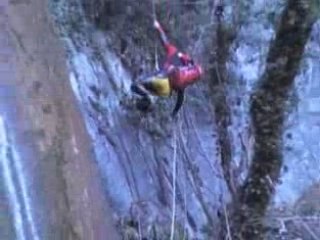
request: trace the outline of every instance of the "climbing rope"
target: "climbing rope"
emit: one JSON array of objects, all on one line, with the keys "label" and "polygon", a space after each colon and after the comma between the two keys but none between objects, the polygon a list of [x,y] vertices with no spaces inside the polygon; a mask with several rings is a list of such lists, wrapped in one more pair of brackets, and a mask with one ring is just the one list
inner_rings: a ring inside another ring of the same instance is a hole
[{"label": "climbing rope", "polygon": [[[177,163],[177,129],[179,129],[179,117],[178,116],[176,117],[178,118],[174,119],[173,128],[173,140],[172,138],[173,144],[172,142],[173,148],[173,154],[172,175],[172,208],[171,221],[171,225],[170,240],[174,240],[175,230],[176,209],[176,193]],[[158,51],[157,44],[155,44],[155,66],[157,70],[159,70],[158,57]],[[157,20],[156,15],[156,7],[155,0],[152,0],[152,9],[153,21]],[[168,0],[168,10],[170,6],[170,1]],[[169,15],[169,10],[168,12],[168,17]]]},{"label": "climbing rope", "polygon": [[175,226],[176,208],[176,180],[177,162],[177,128],[179,127],[178,120],[179,122],[179,118],[178,117],[175,121],[174,119],[173,141],[173,166],[172,183],[173,187],[172,192],[172,208],[171,225],[171,229],[170,240],[174,240]]},{"label": "climbing rope", "polygon": [[155,4],[155,0],[152,0],[152,10],[153,20],[157,19],[156,18],[156,13]]},{"label": "climbing rope", "polygon": [[155,46],[155,68],[157,72],[160,70],[158,56],[158,48],[156,43]]}]

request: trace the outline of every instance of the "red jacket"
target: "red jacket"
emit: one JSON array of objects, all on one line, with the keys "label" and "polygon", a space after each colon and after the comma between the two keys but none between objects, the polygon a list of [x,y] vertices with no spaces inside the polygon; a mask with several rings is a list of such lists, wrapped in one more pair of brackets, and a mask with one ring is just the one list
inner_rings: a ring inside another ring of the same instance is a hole
[{"label": "red jacket", "polygon": [[160,38],[166,50],[166,57],[165,61],[163,65],[163,69],[168,73],[171,87],[175,90],[184,90],[184,88],[198,80],[202,74],[202,70],[200,65],[194,65],[193,61],[190,56],[184,53],[179,52],[176,46],[170,43],[163,29],[158,21],[155,21],[154,25],[160,34]]},{"label": "red jacket", "polygon": [[169,78],[171,87],[175,90],[182,90],[186,88],[187,86],[192,84],[199,80],[202,74],[202,69],[200,65],[192,65],[188,66],[175,67],[171,70],[169,70]]}]

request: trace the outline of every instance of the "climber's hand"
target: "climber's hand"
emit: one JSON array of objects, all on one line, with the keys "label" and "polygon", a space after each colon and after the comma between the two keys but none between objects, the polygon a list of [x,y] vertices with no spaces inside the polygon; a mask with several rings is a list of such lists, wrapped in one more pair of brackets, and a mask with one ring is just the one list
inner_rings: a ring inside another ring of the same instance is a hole
[{"label": "climber's hand", "polygon": [[155,19],[153,25],[156,29],[160,29],[161,27],[160,23]]}]

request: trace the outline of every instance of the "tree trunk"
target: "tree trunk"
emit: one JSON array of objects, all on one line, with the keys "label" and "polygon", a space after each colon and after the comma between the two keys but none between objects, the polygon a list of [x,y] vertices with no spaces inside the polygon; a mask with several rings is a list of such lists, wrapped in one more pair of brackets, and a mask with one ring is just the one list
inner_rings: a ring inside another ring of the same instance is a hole
[{"label": "tree trunk", "polygon": [[294,79],[298,71],[300,62],[315,19],[312,15],[312,5],[310,0],[289,0],[281,18],[280,24],[274,41],[271,45],[268,56],[265,71],[256,90],[253,94],[250,110],[255,138],[254,153],[248,176],[243,185],[239,190],[237,196],[237,200],[234,205],[232,229],[233,239],[263,239],[263,218],[273,193],[274,185],[278,180],[283,161],[282,154],[282,141],[283,127],[286,115],[286,103],[288,96],[294,85]]}]

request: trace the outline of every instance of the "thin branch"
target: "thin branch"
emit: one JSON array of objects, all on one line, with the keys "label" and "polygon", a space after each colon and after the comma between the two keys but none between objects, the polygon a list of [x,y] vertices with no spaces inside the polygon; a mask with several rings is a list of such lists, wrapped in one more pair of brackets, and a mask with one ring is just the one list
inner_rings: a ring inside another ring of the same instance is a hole
[{"label": "thin branch", "polygon": [[141,227],[140,215],[138,215],[138,230],[139,240],[142,240],[142,236]]},{"label": "thin branch", "polygon": [[320,216],[288,216],[286,217],[273,217],[276,219],[280,221],[280,220],[283,221],[290,221],[303,220],[316,221],[320,221]]},{"label": "thin branch", "polygon": [[309,225],[302,220],[300,219],[299,221],[301,224],[305,229],[311,236],[314,240],[320,240],[320,239],[309,226]]},{"label": "thin branch", "polygon": [[225,218],[226,223],[227,233],[228,240],[232,240],[230,226],[229,222],[229,218],[227,210],[225,205],[224,203],[223,207]]}]

